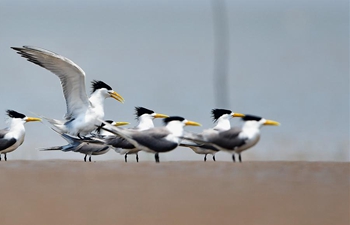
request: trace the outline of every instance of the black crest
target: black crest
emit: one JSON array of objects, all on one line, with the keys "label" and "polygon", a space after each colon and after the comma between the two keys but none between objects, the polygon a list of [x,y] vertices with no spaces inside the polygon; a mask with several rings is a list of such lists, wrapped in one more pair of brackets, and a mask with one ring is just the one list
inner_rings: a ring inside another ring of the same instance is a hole
[{"label": "black crest", "polygon": [[164,124],[167,124],[172,121],[184,121],[185,119],[185,118],[178,116],[171,116],[163,119]]},{"label": "black crest", "polygon": [[136,118],[138,118],[144,114],[152,114],[155,112],[153,111],[143,107],[135,107],[135,112]]},{"label": "black crest", "polygon": [[92,93],[99,89],[104,88],[106,88],[108,90],[112,90],[112,88],[108,85],[102,81],[93,80],[91,83],[92,83]]},{"label": "black crest", "polygon": [[211,113],[212,113],[212,117],[215,123],[222,115],[227,114],[231,114],[232,112],[231,110],[223,109],[213,109]]},{"label": "black crest", "polygon": [[20,118],[22,119],[26,117],[25,115],[20,113],[13,110],[8,110],[6,111],[8,116],[12,118]]},{"label": "black crest", "polygon": [[242,117],[242,120],[245,121],[259,121],[263,118],[262,117],[251,115],[244,115],[246,116]]}]

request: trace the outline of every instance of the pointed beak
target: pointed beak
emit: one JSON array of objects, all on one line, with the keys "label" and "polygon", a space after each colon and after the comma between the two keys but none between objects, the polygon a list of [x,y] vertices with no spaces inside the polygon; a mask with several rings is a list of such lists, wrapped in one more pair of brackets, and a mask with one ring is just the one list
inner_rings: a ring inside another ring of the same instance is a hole
[{"label": "pointed beak", "polygon": [[154,118],[166,118],[170,116],[164,114],[160,114],[156,113],[154,116]]},{"label": "pointed beak", "polygon": [[243,114],[234,112],[234,113],[231,114],[232,117],[242,117],[246,116]]},{"label": "pointed beak", "polygon": [[110,98],[111,97],[122,103],[124,103],[124,98],[116,92],[114,91],[112,91],[108,94],[110,94]]},{"label": "pointed beak", "polygon": [[127,122],[116,122],[112,124],[114,125],[112,126],[122,126],[129,125],[129,123]]},{"label": "pointed beak", "polygon": [[268,125],[279,126],[280,124],[281,123],[271,120],[266,120],[266,123],[265,121],[264,125]]},{"label": "pointed beak", "polygon": [[27,122],[41,121],[41,119],[40,118],[28,117],[24,120]]},{"label": "pointed beak", "polygon": [[201,126],[201,124],[193,121],[188,121],[184,124],[187,126]]}]

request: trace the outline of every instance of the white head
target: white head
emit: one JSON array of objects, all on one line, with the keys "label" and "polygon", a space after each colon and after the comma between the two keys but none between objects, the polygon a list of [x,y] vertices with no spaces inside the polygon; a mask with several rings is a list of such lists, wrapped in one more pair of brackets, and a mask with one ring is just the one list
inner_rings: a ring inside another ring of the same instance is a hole
[{"label": "white head", "polygon": [[163,121],[165,124],[167,129],[174,135],[179,137],[183,135],[183,130],[184,126],[200,126],[202,125],[198,123],[193,121],[186,120],[185,118],[177,116],[172,116],[164,119]]},{"label": "white head", "polygon": [[28,117],[23,114],[13,110],[6,110],[7,114],[10,118],[10,127],[13,127],[18,125],[22,125],[26,123],[27,122],[37,121],[41,121],[41,119],[40,118]]},{"label": "white head", "polygon": [[165,118],[169,117],[167,115],[155,113],[154,111],[143,107],[135,107],[135,112],[136,118],[139,122],[138,126],[136,128],[139,130],[146,130],[154,127],[154,125],[153,120],[156,118]]},{"label": "white head", "polygon": [[120,102],[123,103],[124,101],[123,97],[113,90],[112,89],[111,87],[102,81],[98,81],[94,80],[93,82],[92,80],[92,95],[98,94],[103,97],[106,98],[110,97],[115,99]]},{"label": "white head", "polygon": [[212,113],[212,117],[215,123],[216,121],[217,123],[217,124],[214,128],[214,129],[221,130],[227,130],[231,128],[230,119],[234,117],[243,117],[244,115],[244,114],[232,112],[231,110],[221,109],[213,109],[211,113]]},{"label": "white head", "polygon": [[242,117],[242,119],[244,122],[243,128],[254,128],[258,129],[262,126],[265,125],[269,125],[278,126],[281,124],[277,122],[272,120],[268,120],[264,118],[258,116],[250,115],[246,115]]}]

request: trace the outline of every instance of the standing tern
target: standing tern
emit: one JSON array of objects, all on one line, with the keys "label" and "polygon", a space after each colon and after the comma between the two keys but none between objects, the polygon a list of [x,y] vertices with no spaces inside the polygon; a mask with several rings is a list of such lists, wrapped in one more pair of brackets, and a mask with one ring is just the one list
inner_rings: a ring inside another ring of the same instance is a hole
[{"label": "standing tern", "polygon": [[[79,138],[77,138],[68,134],[58,132],[62,138],[66,140],[69,143],[66,145],[49,147],[47,148],[43,148],[40,150],[45,151],[56,150],[60,150],[64,152],[76,152],[80,153],[85,154],[84,160],[86,163],[86,159],[88,155],[89,157],[89,162],[91,162],[91,155],[99,155],[107,153],[110,149],[110,146],[107,145],[103,139],[97,136],[95,137],[91,137],[83,139]],[[128,122],[117,122],[109,121],[104,121],[114,126],[123,126],[129,124]],[[103,127],[102,124],[99,128]]]},{"label": "standing tern", "polygon": [[184,131],[183,127],[187,125],[196,126],[200,126],[199,123],[187,120],[182,117],[176,116],[172,116],[164,119],[165,126],[152,128],[143,131],[131,130],[125,130],[113,127],[107,123],[105,127],[101,128],[106,130],[122,137],[126,139],[136,147],[141,149],[147,152],[155,153],[155,161],[159,164],[159,153],[168,152],[175,149],[180,143]]},{"label": "standing tern", "polygon": [[242,117],[244,123],[241,129],[236,127],[231,129],[207,136],[204,135],[202,139],[190,137],[183,137],[186,139],[201,143],[209,144],[218,149],[224,151],[232,153],[232,159],[235,163],[235,154],[239,154],[239,161],[242,163],[241,152],[250,148],[254,146],[259,141],[260,137],[260,128],[264,125],[269,125],[278,126],[281,124],[272,120],[268,120],[261,117],[250,115],[246,115]]},{"label": "standing tern", "polygon": [[26,122],[37,121],[41,121],[41,119],[32,117],[28,117],[23,114],[20,113],[13,110],[7,110],[7,114],[10,118],[9,122],[9,126],[7,128],[0,130],[0,162],[1,160],[1,154],[4,154],[4,158],[6,162],[7,160],[7,153],[11,152],[15,150],[24,142],[25,134],[25,129],[24,125]]},{"label": "standing tern", "polygon": [[50,147],[41,149],[42,151],[59,150],[63,151],[64,152],[78,152],[84,154],[85,154],[84,160],[86,163],[86,159],[89,154],[89,162],[91,162],[91,155],[99,155],[104,154],[109,151],[109,146],[105,144],[102,140],[92,138],[86,139],[82,139],[69,135],[70,134],[60,133],[61,137],[65,139],[68,143],[67,145]]},{"label": "standing tern", "polygon": [[111,97],[122,103],[124,102],[124,98],[114,91],[113,91],[111,87],[102,81],[92,81],[92,93],[89,99],[87,95],[85,87],[85,72],[71,60],[62,56],[47,50],[35,47],[24,46],[22,47],[11,47],[19,54],[30,62],[38,65],[50,71],[59,77],[66,102],[67,112],[65,115],[65,121],[50,119],[47,120],[50,123],[62,133],[68,133],[79,137],[87,135],[96,128],[95,125],[98,124],[98,120],[103,119],[104,115],[104,109],[103,105],[106,98]]},{"label": "standing tern", "polygon": [[[191,132],[186,132],[184,133],[184,137],[195,139],[202,139],[207,137],[208,136],[212,135],[216,135],[220,132],[228,130],[231,128],[230,119],[234,117],[242,117],[245,115],[243,114],[230,111],[232,110],[222,109],[213,109],[211,112],[213,120],[216,125],[212,128],[204,130],[202,133],[198,134]],[[213,158],[213,161],[215,161],[215,155],[219,150],[219,149],[211,145],[205,144],[200,144],[184,139],[181,142],[180,146],[187,147],[191,148],[195,153],[200,154],[204,154],[204,161],[208,160],[207,159],[207,154],[211,154]]]},{"label": "standing tern", "polygon": [[[136,118],[139,122],[137,126],[134,128],[130,128],[130,130],[142,131],[147,129],[154,128],[154,125],[153,120],[156,118],[167,118],[168,116],[164,114],[160,114],[155,112],[152,110],[142,107],[135,107],[135,112]],[[124,154],[124,159],[126,163],[127,161],[127,156],[130,154],[135,154],[136,156],[136,161],[138,162],[139,161],[138,152],[142,150],[141,149],[136,147],[126,139],[119,136],[118,136],[112,135],[114,136],[106,136],[105,140],[107,144],[112,146],[117,153]]]}]

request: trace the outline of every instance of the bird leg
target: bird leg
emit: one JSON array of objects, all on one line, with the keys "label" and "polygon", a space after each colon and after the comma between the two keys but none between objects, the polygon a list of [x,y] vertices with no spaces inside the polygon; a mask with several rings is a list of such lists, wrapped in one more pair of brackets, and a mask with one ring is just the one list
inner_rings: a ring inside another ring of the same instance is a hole
[{"label": "bird leg", "polygon": [[86,162],[87,153],[86,155],[85,153],[84,162]]},{"label": "bird leg", "polygon": [[205,154],[204,159],[205,162],[207,159],[207,154]]},{"label": "bird leg", "polygon": [[159,163],[159,153],[156,153],[155,155],[155,159],[156,163]]},{"label": "bird leg", "polygon": [[241,155],[240,153],[239,156],[239,162],[242,162]]},{"label": "bird leg", "polygon": [[136,161],[139,162],[138,152],[137,154],[136,152]]},{"label": "bird leg", "polygon": [[127,161],[127,154],[128,156],[127,152],[124,157],[125,161],[126,163]]},{"label": "bird leg", "polygon": [[91,155],[89,155],[89,162],[91,162]]},{"label": "bird leg", "polygon": [[213,161],[216,161],[215,155],[213,155]]},{"label": "bird leg", "polygon": [[7,160],[7,153],[3,154],[5,155],[4,158],[6,162]]},{"label": "bird leg", "polygon": [[233,152],[232,157],[233,162],[235,162],[235,156]]}]

